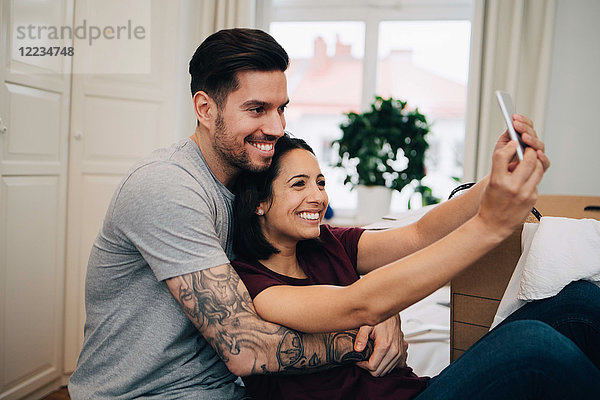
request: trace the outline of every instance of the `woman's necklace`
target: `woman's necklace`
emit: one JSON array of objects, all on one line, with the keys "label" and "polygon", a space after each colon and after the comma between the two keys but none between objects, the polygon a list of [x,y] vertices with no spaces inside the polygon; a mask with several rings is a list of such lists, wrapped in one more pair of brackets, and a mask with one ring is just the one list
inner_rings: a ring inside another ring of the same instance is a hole
[{"label": "woman's necklace", "polygon": [[281,275],[282,275],[297,279],[306,279],[307,277],[304,271],[298,261],[295,257],[295,265],[290,268],[286,268],[285,271],[281,268],[277,268],[277,261],[272,259],[275,257],[271,257],[270,259],[266,260],[261,260],[261,263],[269,269]]}]

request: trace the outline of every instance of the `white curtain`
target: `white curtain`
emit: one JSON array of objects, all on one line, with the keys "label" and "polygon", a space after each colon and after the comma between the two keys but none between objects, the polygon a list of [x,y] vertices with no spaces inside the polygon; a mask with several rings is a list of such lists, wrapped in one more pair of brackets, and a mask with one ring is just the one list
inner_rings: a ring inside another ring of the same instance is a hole
[{"label": "white curtain", "polygon": [[548,86],[556,4],[556,0],[476,0],[475,13],[472,28],[471,65],[465,150],[465,180],[477,180],[489,173],[491,166],[491,155],[498,137],[505,128],[494,94],[494,90],[505,90],[513,96],[517,112],[526,115],[534,121],[537,132],[543,137],[546,103]]},{"label": "white curtain", "polygon": [[238,27],[252,28],[256,27],[257,11],[257,0],[204,0],[202,5],[201,18],[201,23],[202,39],[219,30]]}]

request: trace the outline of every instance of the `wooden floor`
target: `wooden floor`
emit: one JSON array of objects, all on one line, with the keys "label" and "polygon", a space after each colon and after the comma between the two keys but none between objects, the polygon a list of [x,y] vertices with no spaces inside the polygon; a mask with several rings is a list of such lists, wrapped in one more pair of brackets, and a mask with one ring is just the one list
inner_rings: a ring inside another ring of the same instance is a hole
[{"label": "wooden floor", "polygon": [[42,399],[40,400],[70,400],[70,396],[69,395],[66,387],[62,388],[57,391],[50,394]]}]

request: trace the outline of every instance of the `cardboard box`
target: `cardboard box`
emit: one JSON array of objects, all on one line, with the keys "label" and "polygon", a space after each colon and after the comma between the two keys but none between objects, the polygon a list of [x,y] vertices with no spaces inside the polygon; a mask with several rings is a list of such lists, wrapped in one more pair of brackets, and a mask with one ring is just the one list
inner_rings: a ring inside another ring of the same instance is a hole
[{"label": "cardboard box", "polygon": [[[498,307],[521,253],[520,239],[522,226],[497,247],[484,256],[472,265],[464,272],[451,281],[451,297],[450,360],[453,361],[457,358],[473,344],[488,332]],[[556,216],[576,218],[592,218],[600,220],[600,197],[567,196],[555,195],[540,195],[536,207],[543,216]],[[533,218],[527,222],[537,221]]]}]

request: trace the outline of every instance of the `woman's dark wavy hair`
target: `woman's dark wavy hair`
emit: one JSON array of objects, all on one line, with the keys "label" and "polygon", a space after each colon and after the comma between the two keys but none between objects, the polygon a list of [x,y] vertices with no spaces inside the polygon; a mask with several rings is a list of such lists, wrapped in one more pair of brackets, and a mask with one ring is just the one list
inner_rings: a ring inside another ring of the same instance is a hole
[{"label": "woman's dark wavy hair", "polygon": [[190,87],[192,96],[199,91],[204,91],[215,101],[220,110],[224,107],[228,94],[238,88],[239,84],[237,73],[243,71],[285,71],[289,64],[289,58],[287,53],[272,36],[261,30],[241,28],[221,30],[211,35],[198,47],[189,63],[189,72],[191,76],[191,82]]},{"label": "woman's dark wavy hair", "polygon": [[234,190],[235,195],[234,208],[235,217],[234,236],[234,250],[237,256],[250,260],[256,259],[261,260],[266,259],[279,252],[264,236],[259,223],[259,217],[255,212],[261,202],[272,199],[272,185],[280,170],[282,157],[290,151],[296,149],[304,149],[314,155],[314,151],[304,140],[290,137],[287,133],[276,142],[271,165],[267,170],[259,173],[244,171],[238,176]]}]

